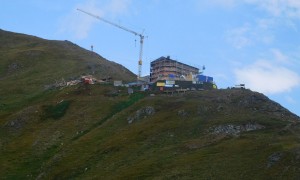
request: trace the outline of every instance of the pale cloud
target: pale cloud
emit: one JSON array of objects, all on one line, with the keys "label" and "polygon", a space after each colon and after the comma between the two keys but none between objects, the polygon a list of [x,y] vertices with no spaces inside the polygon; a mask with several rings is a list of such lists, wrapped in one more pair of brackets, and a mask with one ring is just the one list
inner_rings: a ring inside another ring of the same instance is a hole
[{"label": "pale cloud", "polygon": [[229,30],[225,33],[225,37],[228,43],[229,43],[236,48],[239,49],[257,44],[257,43],[270,44],[273,42],[274,38],[271,33],[270,34],[268,29],[272,26],[267,23],[262,24],[262,21],[258,21],[253,24],[247,23],[244,25],[240,27],[234,28],[230,30]]},{"label": "pale cloud", "polygon": [[86,11],[101,17],[108,16],[113,16],[111,17],[119,16],[123,14],[127,13],[127,11],[131,2],[131,0],[121,0],[101,1],[101,2],[94,0],[85,0],[84,3],[76,5],[72,11],[62,19],[60,28],[59,32],[62,33],[66,33],[71,34],[77,39],[85,39],[88,35],[91,29],[99,20],[97,20],[97,19],[82,13],[76,10],[78,8]]},{"label": "pale cloud", "polygon": [[[97,19],[91,17],[83,14],[75,9],[77,8],[76,6],[68,15],[64,17],[61,23],[61,26],[60,33],[68,33],[73,34],[73,36],[77,39],[83,39],[87,37],[89,32],[92,27],[97,21]],[[99,16],[102,16],[104,13],[101,9],[97,8],[96,3],[94,0],[89,0],[91,1],[87,1],[83,4],[80,4],[77,6],[89,12],[97,12]]]},{"label": "pale cloud", "polygon": [[293,52],[292,52],[290,56],[293,58],[289,59],[294,65],[296,67],[300,67],[300,45],[298,48],[297,46]]},{"label": "pale cloud", "polygon": [[293,18],[300,18],[300,1],[298,0],[267,0],[263,1],[259,0],[244,0],[247,2],[256,5],[262,9],[265,10],[272,15],[277,17],[280,16],[288,17]]},{"label": "pale cloud", "polygon": [[245,83],[247,87],[251,89],[262,93],[269,94],[276,94],[290,91],[295,87],[300,85],[300,76],[295,72],[279,63],[275,61],[265,60],[258,60],[252,64],[235,70],[234,71],[236,77],[237,83]]},{"label": "pale cloud", "polygon": [[259,18],[256,22],[257,27],[261,29],[267,30],[270,29],[270,28],[275,26],[277,22],[276,19],[272,18],[261,18],[260,20]]},{"label": "pale cloud", "polygon": [[287,66],[287,64],[291,64],[291,63],[288,56],[282,53],[280,50],[276,49],[271,49],[272,54],[273,52],[274,60],[278,63],[286,64]]},{"label": "pale cloud", "polygon": [[300,18],[300,1],[298,0],[206,0],[205,3],[208,4],[215,6],[219,6],[227,8],[228,7],[235,7],[242,4],[251,5],[253,5],[275,17],[283,17],[296,18]]},{"label": "pale cloud", "polygon": [[[273,43],[276,37],[274,32],[279,28],[285,27],[290,29],[294,31],[299,31],[296,23],[300,18],[300,0],[263,0],[265,1],[257,0],[233,0],[228,3],[232,6],[236,7],[241,4],[253,6],[262,11],[266,13],[260,18],[246,22],[247,26],[243,25],[239,27],[232,28],[232,29],[227,31],[226,36],[227,36],[226,40],[236,48],[239,49],[253,45],[260,44],[262,43],[267,45]],[[212,0],[211,4],[218,5],[222,7],[224,6],[225,0]]]},{"label": "pale cloud", "polygon": [[108,5],[107,3],[106,11],[109,12],[114,15],[119,15],[127,12],[128,8],[131,3],[131,0],[111,0],[111,1]]},{"label": "pale cloud", "polygon": [[235,48],[240,49],[246,46],[248,46],[252,44],[252,41],[250,37],[251,36],[250,33],[251,33],[249,25],[244,25],[244,26],[227,31],[226,36],[227,41],[232,44]]}]

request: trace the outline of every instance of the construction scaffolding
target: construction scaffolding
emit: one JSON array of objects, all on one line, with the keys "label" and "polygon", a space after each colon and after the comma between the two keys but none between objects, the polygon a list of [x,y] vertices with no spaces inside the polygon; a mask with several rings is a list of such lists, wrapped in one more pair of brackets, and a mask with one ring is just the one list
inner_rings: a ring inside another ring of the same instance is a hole
[{"label": "construction scaffolding", "polygon": [[151,62],[150,69],[150,82],[155,82],[159,80],[183,80],[192,81],[194,75],[198,75],[199,73],[199,69],[195,67],[173,60],[168,56],[166,57],[161,57]]}]

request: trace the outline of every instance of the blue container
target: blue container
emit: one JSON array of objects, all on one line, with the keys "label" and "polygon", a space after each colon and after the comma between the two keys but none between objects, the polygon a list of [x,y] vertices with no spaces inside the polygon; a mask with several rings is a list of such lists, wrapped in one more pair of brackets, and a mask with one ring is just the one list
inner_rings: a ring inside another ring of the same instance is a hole
[{"label": "blue container", "polygon": [[207,82],[212,83],[213,81],[213,77],[202,75],[197,75],[196,77],[199,82]]}]

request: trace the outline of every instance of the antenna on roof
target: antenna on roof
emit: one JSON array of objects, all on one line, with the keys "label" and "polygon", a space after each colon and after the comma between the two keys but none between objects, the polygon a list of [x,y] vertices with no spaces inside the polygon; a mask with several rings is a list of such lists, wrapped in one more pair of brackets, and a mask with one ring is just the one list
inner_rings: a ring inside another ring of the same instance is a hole
[{"label": "antenna on roof", "polygon": [[204,64],[200,70],[199,69],[199,74],[203,74],[205,69],[206,69],[205,65]]}]

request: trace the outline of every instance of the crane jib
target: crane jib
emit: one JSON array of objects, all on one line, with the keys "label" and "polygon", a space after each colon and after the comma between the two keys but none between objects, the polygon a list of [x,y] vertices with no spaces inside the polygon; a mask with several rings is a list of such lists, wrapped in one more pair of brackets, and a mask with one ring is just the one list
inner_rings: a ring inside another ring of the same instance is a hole
[{"label": "crane jib", "polygon": [[77,8],[77,10],[82,12],[93,17],[98,19],[111,25],[117,27],[133,34],[140,37],[140,50],[139,54],[138,69],[138,80],[140,79],[141,75],[142,61],[143,47],[144,35],[141,34],[127,28],[119,25],[115,23],[109,21],[105,19],[93,14]]}]

